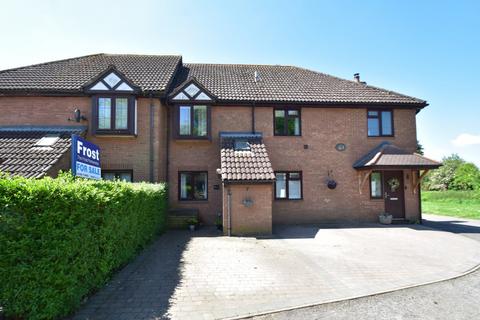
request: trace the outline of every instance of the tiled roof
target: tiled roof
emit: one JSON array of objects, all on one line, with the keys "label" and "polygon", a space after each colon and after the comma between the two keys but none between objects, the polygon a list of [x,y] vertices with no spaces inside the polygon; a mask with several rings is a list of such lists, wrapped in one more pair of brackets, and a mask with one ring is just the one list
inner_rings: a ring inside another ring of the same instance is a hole
[{"label": "tiled roof", "polygon": [[[71,134],[80,134],[86,129],[83,127],[24,127],[20,126],[18,127],[0,127],[0,172],[5,172],[10,174],[36,178],[44,176],[51,167],[70,149],[71,143]],[[41,138],[47,135],[58,135],[59,139],[51,146],[35,146]]]},{"label": "tiled roof", "polygon": [[[274,181],[275,177],[267,152],[266,147],[262,141],[261,134],[221,134],[221,177],[223,182],[265,182]],[[235,150],[235,141],[240,141],[248,142],[249,150]]]},{"label": "tiled roof", "polygon": [[405,167],[422,169],[437,168],[442,164],[416,153],[410,153],[386,141],[380,144],[356,162],[354,163],[353,167],[357,169],[377,169],[393,167]]},{"label": "tiled roof", "polygon": [[83,86],[91,81],[104,71],[113,66],[144,91],[161,91],[166,89],[171,80],[178,65],[181,61],[181,56],[165,55],[142,55],[120,54],[96,54],[91,55],[12,69],[0,71],[0,92],[11,91],[56,92],[83,92]]},{"label": "tiled roof", "polygon": [[[398,93],[352,81],[342,79],[322,73],[292,66],[268,65],[209,64],[184,64],[177,73],[173,87],[175,88],[189,78],[194,77],[216,96],[219,101],[239,101],[288,102],[320,104],[402,104],[422,107],[426,105],[425,101]],[[255,83],[255,71],[260,79]]]},{"label": "tiled roof", "polygon": [[[149,91],[162,92],[166,90],[172,91],[187,79],[194,77],[221,102],[255,102],[274,103],[349,104],[405,105],[415,107],[425,107],[425,101],[391,91],[301,68],[292,66],[268,65],[210,64],[182,64],[182,56],[165,55],[100,54],[91,55],[0,71],[0,94],[14,94],[18,92],[33,94],[50,93],[63,93],[82,94],[84,85],[88,84],[112,65],[145,93]],[[258,76],[258,81],[254,81],[256,72]]]}]

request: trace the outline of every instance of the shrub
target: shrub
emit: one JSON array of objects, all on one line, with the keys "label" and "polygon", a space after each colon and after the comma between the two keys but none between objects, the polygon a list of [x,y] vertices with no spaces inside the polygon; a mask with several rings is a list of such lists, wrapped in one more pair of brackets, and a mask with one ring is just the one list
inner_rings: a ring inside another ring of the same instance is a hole
[{"label": "shrub", "polygon": [[47,178],[35,180],[18,177],[14,178],[0,177],[0,305],[7,316],[34,319],[52,319],[65,316],[78,307],[82,299],[105,284],[114,271],[126,263],[145,245],[164,229],[167,204],[167,193],[165,184],[157,184],[93,181],[75,179],[69,175],[62,175],[57,179]]},{"label": "shrub", "polygon": [[455,176],[450,189],[459,190],[474,190],[480,188],[480,171],[475,164],[471,163],[464,163],[459,166],[455,172]]},{"label": "shrub", "polygon": [[423,182],[423,186],[425,190],[441,191],[450,190],[455,177],[455,173],[457,169],[461,164],[466,162],[456,154],[453,154],[447,157],[444,157],[442,161],[443,165],[439,168],[432,171],[426,176]]}]

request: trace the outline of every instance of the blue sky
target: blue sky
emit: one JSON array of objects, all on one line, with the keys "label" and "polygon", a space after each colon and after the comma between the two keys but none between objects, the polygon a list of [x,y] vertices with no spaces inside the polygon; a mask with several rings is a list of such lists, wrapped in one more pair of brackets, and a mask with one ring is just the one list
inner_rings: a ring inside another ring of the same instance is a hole
[{"label": "blue sky", "polygon": [[454,152],[480,166],[480,18],[480,1],[271,1],[267,0],[217,1],[47,1],[2,1],[0,5],[0,38],[2,42],[0,53],[0,69],[100,52],[115,53],[182,54],[186,62],[282,64],[300,66],[350,79],[355,72],[360,72],[362,79],[370,84],[425,99],[431,104],[417,116],[418,138],[424,146],[427,155],[437,159]]}]

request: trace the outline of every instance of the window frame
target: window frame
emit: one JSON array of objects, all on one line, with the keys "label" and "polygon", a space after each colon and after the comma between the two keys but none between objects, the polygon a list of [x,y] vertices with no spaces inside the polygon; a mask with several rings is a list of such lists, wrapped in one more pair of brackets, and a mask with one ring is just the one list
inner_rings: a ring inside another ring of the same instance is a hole
[{"label": "window frame", "polygon": [[[382,171],[372,171],[369,176],[369,191],[370,199],[375,200],[380,200],[384,198],[383,196],[384,190],[383,181],[384,183],[384,176]],[[372,174],[374,173],[379,173],[380,175],[380,196],[376,197],[377,196],[372,196]]]},{"label": "window frame", "polygon": [[[393,137],[395,136],[394,125],[394,110],[390,109],[367,109],[367,137]],[[389,112],[391,115],[391,134],[383,134],[382,116],[382,112]],[[378,121],[379,134],[377,135],[370,135],[369,132],[368,127],[368,123],[369,119],[377,119]],[[369,113],[371,112],[376,112],[379,114],[376,116],[371,116]]]},{"label": "window frame", "polygon": [[[285,173],[286,175],[285,184],[286,182],[286,197],[284,198],[278,198],[277,195],[277,185],[275,180],[274,187],[274,198],[275,200],[288,201],[294,201],[303,200],[303,175],[302,171],[274,171],[275,176],[275,178],[278,173]],[[289,193],[289,180],[300,181],[300,198],[297,198],[293,199],[289,198],[290,194]],[[292,173],[298,173],[300,178],[296,179],[290,179],[289,174]]]},{"label": "window frame", "polygon": [[[174,138],[181,140],[211,140],[211,106],[207,104],[203,103],[198,103],[191,104],[193,103],[181,103],[175,104],[175,115],[173,118],[174,123],[172,128],[175,128],[174,133]],[[206,128],[208,133],[204,136],[200,136],[189,134],[191,135],[180,135],[180,107],[190,107],[190,125],[191,133],[193,132],[194,124],[194,114],[193,110],[195,106],[206,106],[207,115],[206,116],[207,126]]]},{"label": "window frame", "polygon": [[[209,194],[210,192],[208,188],[208,171],[178,171],[178,181],[177,179],[178,185],[178,201],[185,202],[204,202],[208,201]],[[195,179],[193,178],[195,174],[205,174],[206,176],[206,181],[205,179],[207,195],[205,199],[182,199],[181,196],[181,174],[191,174],[192,176],[192,182],[193,186],[195,183]]]},{"label": "window frame", "polygon": [[[287,106],[283,107],[274,107],[273,110],[273,132],[274,136],[295,137],[301,137],[302,135],[302,122],[301,111],[301,107],[290,107]],[[285,112],[284,125],[284,132],[281,134],[277,134],[276,131],[276,121],[275,112],[277,111],[283,111]],[[299,121],[299,134],[297,135],[289,135],[288,132],[288,119],[291,118],[296,118],[298,117]],[[298,116],[289,116],[287,111],[296,111],[298,112]]]},{"label": "window frame", "polygon": [[[93,131],[95,135],[136,135],[135,128],[136,116],[135,118],[136,101],[135,96],[130,95],[126,94],[98,94],[93,96],[92,97],[92,123]],[[115,129],[116,113],[116,99],[123,98],[127,99],[127,129]],[[99,128],[99,99],[102,98],[111,99],[110,114],[110,124],[111,128],[107,129]]]},{"label": "window frame", "polygon": [[[103,170],[102,168],[101,173],[102,180],[106,180],[103,178],[103,174],[106,173],[112,173],[116,175],[122,173],[129,173],[131,177],[131,181],[129,182],[134,182],[134,180],[133,169],[107,169]],[[108,180],[106,181],[110,181],[112,180]]]}]

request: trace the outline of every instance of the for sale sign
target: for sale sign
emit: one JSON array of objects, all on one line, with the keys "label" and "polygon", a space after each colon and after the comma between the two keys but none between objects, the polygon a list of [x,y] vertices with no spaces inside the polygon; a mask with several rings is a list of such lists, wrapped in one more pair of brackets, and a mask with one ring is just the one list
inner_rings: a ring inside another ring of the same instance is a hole
[{"label": "for sale sign", "polygon": [[72,135],[72,156],[71,154],[72,162],[72,173],[76,176],[93,179],[101,179],[100,156],[100,148],[96,145],[76,135]]}]

